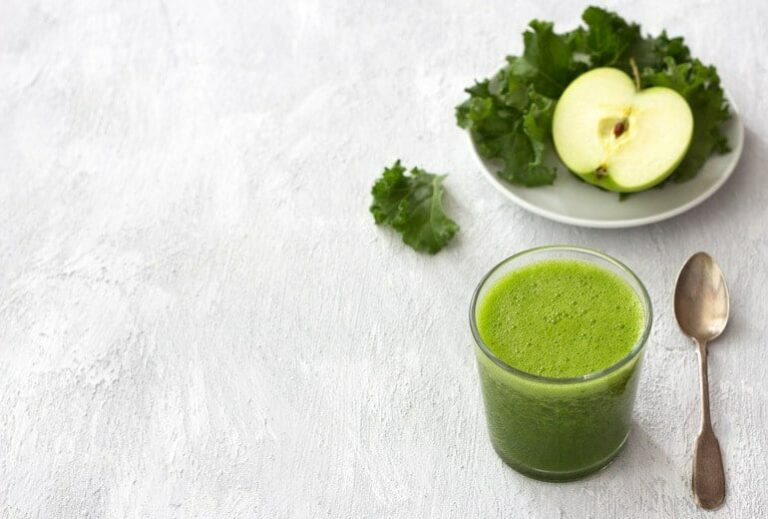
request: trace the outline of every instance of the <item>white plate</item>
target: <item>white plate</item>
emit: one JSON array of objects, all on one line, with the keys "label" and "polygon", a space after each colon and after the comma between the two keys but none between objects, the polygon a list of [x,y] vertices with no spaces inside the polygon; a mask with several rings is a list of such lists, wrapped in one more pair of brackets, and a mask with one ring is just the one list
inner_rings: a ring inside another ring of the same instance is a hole
[{"label": "white plate", "polygon": [[728,154],[711,156],[695,178],[685,183],[669,183],[661,189],[654,189],[634,194],[620,202],[618,194],[600,190],[575,178],[555,155],[551,159],[557,167],[557,176],[553,185],[530,188],[511,184],[501,179],[496,173],[501,169],[498,161],[483,159],[478,152],[470,135],[471,146],[482,167],[483,174],[498,190],[515,203],[529,211],[552,220],[572,225],[596,228],[623,228],[644,225],[664,220],[680,214],[698,205],[717,191],[731,175],[742,153],[744,132],[738,109],[730,95],[726,92],[731,114],[730,120],[725,123],[723,130],[732,149]]}]

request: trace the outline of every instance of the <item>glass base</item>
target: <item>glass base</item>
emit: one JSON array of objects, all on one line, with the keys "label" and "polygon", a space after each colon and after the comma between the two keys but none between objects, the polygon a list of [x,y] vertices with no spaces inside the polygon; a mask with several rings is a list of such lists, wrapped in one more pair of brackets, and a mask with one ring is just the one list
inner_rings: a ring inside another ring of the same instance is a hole
[{"label": "glass base", "polygon": [[580,479],[606,468],[618,455],[626,444],[629,434],[628,432],[623,440],[613,452],[603,459],[591,465],[574,470],[561,472],[559,471],[549,471],[541,470],[519,464],[513,460],[507,459],[496,450],[497,453],[504,463],[519,473],[527,477],[541,481],[552,482],[566,482]]}]

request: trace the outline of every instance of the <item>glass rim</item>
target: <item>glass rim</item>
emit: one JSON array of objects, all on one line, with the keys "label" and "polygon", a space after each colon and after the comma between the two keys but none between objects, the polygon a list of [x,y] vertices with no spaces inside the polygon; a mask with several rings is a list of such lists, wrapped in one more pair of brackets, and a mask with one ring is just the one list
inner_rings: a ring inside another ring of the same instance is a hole
[{"label": "glass rim", "polygon": [[[604,253],[590,248],[566,245],[548,245],[523,250],[504,259],[498,263],[483,276],[473,293],[469,313],[471,331],[476,344],[491,361],[506,372],[532,381],[549,384],[563,385],[581,383],[602,378],[620,369],[627,364],[641,352],[649,337],[653,319],[651,302],[646,287],[639,278],[630,268],[620,261]],[[604,369],[573,377],[566,377],[562,378],[537,375],[523,371],[508,364],[495,355],[485,343],[480,335],[476,320],[476,310],[480,292],[490,277],[506,264],[515,259],[525,256],[546,251],[567,251],[580,253],[600,259],[612,264],[635,280],[639,288],[639,295],[645,311],[645,320],[642,334],[627,354],[617,361]]]}]

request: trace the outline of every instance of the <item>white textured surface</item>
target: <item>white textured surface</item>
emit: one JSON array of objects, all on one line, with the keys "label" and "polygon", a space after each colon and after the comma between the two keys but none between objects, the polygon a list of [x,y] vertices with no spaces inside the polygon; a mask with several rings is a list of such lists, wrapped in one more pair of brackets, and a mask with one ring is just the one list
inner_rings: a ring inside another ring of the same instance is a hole
[{"label": "white textured surface", "polygon": [[[696,55],[715,63],[744,113],[747,141],[742,163],[732,179],[714,198],[692,212],[662,224],[620,232],[569,228],[528,214],[502,199],[482,178],[452,115],[466,85],[496,69],[505,53],[519,51],[522,27],[534,16],[573,25],[583,6],[559,1],[449,3],[313,1],[131,2],[5,0],[0,6],[0,508],[1,517],[153,517],[532,517],[706,517],[759,518],[768,515],[766,344],[768,106],[765,49],[768,7],[758,2],[610,2],[623,14],[655,30],[665,27],[685,35]],[[658,312],[636,412],[637,425],[627,449],[607,471],[581,482],[557,485],[526,480],[501,464],[487,441],[467,323],[468,298],[481,274],[499,259],[519,249],[552,242],[597,247],[626,261],[646,281]],[[689,493],[691,445],[699,422],[695,355],[677,331],[670,310],[670,290],[680,262],[699,248],[715,254],[727,274],[734,302],[732,326],[711,350],[714,423],[725,454],[729,494],[726,507],[713,515],[696,512]],[[449,174],[449,208],[463,228],[454,245],[434,258],[414,254],[391,233],[375,227],[367,210],[371,180],[395,158]]]}]

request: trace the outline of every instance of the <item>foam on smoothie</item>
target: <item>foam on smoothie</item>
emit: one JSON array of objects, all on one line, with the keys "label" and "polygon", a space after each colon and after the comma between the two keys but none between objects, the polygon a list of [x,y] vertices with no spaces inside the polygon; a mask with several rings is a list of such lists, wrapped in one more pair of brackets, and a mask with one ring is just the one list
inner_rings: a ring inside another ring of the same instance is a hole
[{"label": "foam on smoothie", "polygon": [[645,317],[641,301],[631,287],[616,274],[593,264],[574,260],[547,260],[528,265],[507,274],[491,287],[480,303],[477,313],[477,326],[483,341],[498,358],[517,369],[540,376],[563,378],[583,375],[605,369],[618,361],[629,352],[642,333]]}]

